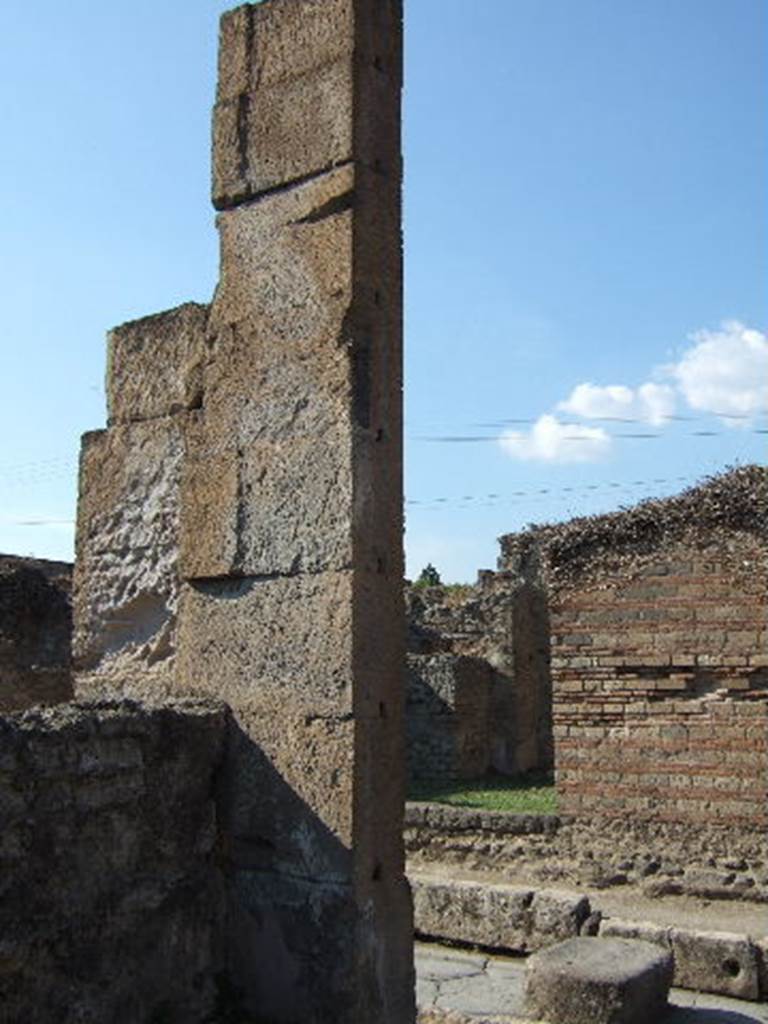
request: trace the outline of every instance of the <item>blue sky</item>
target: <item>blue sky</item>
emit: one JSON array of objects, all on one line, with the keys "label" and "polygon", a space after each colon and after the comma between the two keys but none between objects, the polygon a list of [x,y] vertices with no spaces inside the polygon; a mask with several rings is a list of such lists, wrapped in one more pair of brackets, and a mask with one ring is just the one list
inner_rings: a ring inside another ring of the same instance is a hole
[{"label": "blue sky", "polygon": [[[431,560],[447,579],[473,579],[478,568],[494,566],[497,535],[540,522],[616,508],[647,496],[669,494],[732,463],[765,460],[768,420],[768,355],[766,293],[766,4],[755,0],[406,0],[405,181],[406,305],[406,542],[411,575]],[[0,38],[0,100],[4,132],[0,179],[0,271],[4,305],[0,370],[0,550],[71,558],[79,434],[103,425],[104,331],[116,324],[187,300],[208,301],[216,279],[217,246],[209,197],[209,119],[214,87],[217,18],[230,5],[209,0],[136,0],[132,5],[5,1]]]}]

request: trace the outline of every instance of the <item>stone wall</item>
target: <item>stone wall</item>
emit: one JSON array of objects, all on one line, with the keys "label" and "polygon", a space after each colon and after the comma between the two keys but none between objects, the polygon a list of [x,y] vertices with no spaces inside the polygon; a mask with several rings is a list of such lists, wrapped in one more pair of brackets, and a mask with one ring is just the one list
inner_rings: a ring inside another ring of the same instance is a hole
[{"label": "stone wall", "polygon": [[0,713],[27,708],[36,705],[49,705],[72,699],[71,647],[71,612],[69,594],[72,567],[67,563],[0,555]]},{"label": "stone wall", "polygon": [[406,588],[406,610],[408,626],[408,650],[415,654],[447,653],[485,659],[489,666],[492,681],[489,742],[490,764],[497,772],[512,773],[550,769],[552,762],[552,737],[549,672],[549,628],[546,596],[529,566],[517,566],[514,572],[480,572],[476,585],[463,587],[434,587],[412,586]]},{"label": "stone wall", "polygon": [[502,539],[502,564],[508,567],[527,549],[536,548],[549,591],[552,635],[553,714],[558,792],[563,810],[577,814],[600,814],[674,822],[711,823],[744,828],[764,827],[768,820],[768,604],[766,589],[768,478],[765,470],[749,467],[731,472],[665,501],[647,502],[625,512],[583,520]]},{"label": "stone wall", "polygon": [[4,1021],[36,1024],[71,1020],[86,1024],[135,1024],[152,1021],[203,1022],[221,1000],[217,987],[225,909],[224,889],[219,869],[214,784],[226,732],[227,711],[210,701],[181,701],[162,707],[145,707],[133,702],[68,705],[0,717],[0,877],[0,1015]]},{"label": "stone wall", "polygon": [[406,711],[409,773],[411,778],[437,780],[478,778],[486,773],[490,764],[490,706],[492,679],[490,666],[483,659],[440,654],[436,655],[408,655],[407,663]]},{"label": "stone wall", "polygon": [[639,897],[688,896],[708,900],[740,900],[768,904],[768,856],[764,832],[756,829],[725,827],[721,825],[603,817],[594,818],[552,814],[521,814],[475,810],[429,804],[409,804],[406,811],[405,834],[409,866],[428,869],[433,864],[452,864],[521,884],[636,893]]},{"label": "stone wall", "polygon": [[211,307],[192,304],[118,328],[110,336],[109,428],[85,437],[81,459],[75,587],[75,654],[79,695],[213,694],[231,705],[234,725],[221,777],[224,865],[230,909],[226,967],[252,1009],[271,1020],[406,1022],[414,1016],[411,912],[401,843],[405,783],[402,576],[402,311],[400,103],[402,60],[400,0],[268,0],[226,13],[221,20],[219,78],[213,125],[213,197],[220,237],[220,279]]}]

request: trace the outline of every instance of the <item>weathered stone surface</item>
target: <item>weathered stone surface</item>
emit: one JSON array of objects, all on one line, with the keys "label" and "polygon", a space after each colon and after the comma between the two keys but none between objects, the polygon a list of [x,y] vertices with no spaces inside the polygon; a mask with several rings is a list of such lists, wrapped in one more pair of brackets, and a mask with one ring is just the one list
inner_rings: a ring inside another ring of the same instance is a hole
[{"label": "weathered stone surface", "polygon": [[532,920],[532,929],[540,944],[548,944],[578,935],[582,924],[588,916],[590,911],[589,901],[585,896],[551,889],[543,889],[536,892],[531,906]]},{"label": "weathered stone surface", "polygon": [[145,707],[134,702],[73,705],[0,717],[0,865],[3,873],[0,888],[0,999],[3,1020],[39,1024],[57,1020],[126,1023],[161,1020],[206,1021],[218,1000],[216,974],[223,961],[219,944],[225,904],[223,881],[213,854],[217,841],[212,782],[221,756],[226,724],[226,710],[213,702],[181,701],[162,707]]},{"label": "weathered stone surface", "polygon": [[486,772],[490,763],[490,711],[492,680],[490,667],[483,659],[442,654],[438,655],[408,655],[407,662],[406,715],[407,719],[409,771],[413,778],[478,778]]},{"label": "weathered stone surface", "polygon": [[429,937],[476,944],[486,947],[517,952],[529,952],[578,935],[581,924],[590,912],[587,898],[550,890],[535,891],[521,887],[465,881],[448,881],[410,872],[409,877],[414,897],[414,919],[417,933]]},{"label": "weathered stone surface", "polygon": [[[310,716],[335,716],[351,714],[353,707],[351,598],[353,581],[350,573],[327,573],[268,579],[208,579],[183,584],[179,631],[178,679],[180,688],[200,692],[211,688],[213,679],[218,694],[234,707],[259,705],[279,716],[282,702],[301,709]],[[306,673],[307,657],[312,651],[312,672]]]},{"label": "weathered stone surface", "polygon": [[174,309],[126,323],[111,330],[108,335],[107,395],[108,420],[110,424],[157,418],[197,407],[202,400],[203,366],[206,356],[206,329],[209,306],[195,303],[187,303]]},{"label": "weathered stone surface", "polygon": [[327,0],[322,4],[305,4],[298,20],[287,4],[246,5],[224,16],[221,23],[219,85],[214,116],[213,202],[219,208],[227,208],[262,192],[354,160],[389,157],[390,169],[399,176],[399,168],[390,165],[400,157],[397,137],[382,138],[384,124],[394,133],[399,118],[392,85],[400,80],[399,4],[386,2],[364,8],[355,0]]},{"label": "weathered stone surface", "polygon": [[460,588],[439,586],[409,586],[405,592],[408,627],[407,645],[410,652],[421,654],[449,653],[483,658],[487,661],[492,679],[490,757],[496,771],[513,773],[550,769],[552,765],[552,736],[549,652],[550,642],[546,592],[533,576],[532,567],[526,563],[515,567],[513,572],[479,571],[476,584]]},{"label": "weathered stone surface", "polygon": [[352,561],[352,446],[350,437],[353,385],[350,354],[355,345],[348,318],[352,292],[352,212],[354,172],[351,166],[219,216],[222,256],[220,283],[209,323],[215,353],[205,372],[205,415],[195,432],[185,473],[181,550],[183,572],[188,577],[289,573],[348,568]]},{"label": "weathered stone surface", "polygon": [[77,556],[73,583],[74,627],[73,647],[79,697],[106,692],[148,696],[173,690],[178,583],[178,530],[180,478],[184,452],[184,418],[177,417],[125,425],[85,435],[81,457],[77,536]]},{"label": "weathered stone surface", "polygon": [[321,437],[252,442],[242,447],[210,452],[204,436],[193,444],[184,468],[181,543],[183,573],[189,578],[224,576],[286,575],[350,569],[352,562],[351,514],[341,501],[345,493],[351,499],[351,448],[345,444],[341,430],[327,430]]},{"label": "weathered stone surface", "polygon": [[672,977],[672,955],[653,945],[636,940],[579,937],[553,946],[531,957],[527,962],[525,1000],[528,1012],[555,1024],[643,1024],[660,1019],[667,1010],[667,999]]},{"label": "weathered stone surface", "polygon": [[[170,370],[170,399],[152,422],[117,427],[86,443],[83,460],[77,649],[83,687],[213,693],[232,703],[231,742],[222,771],[222,859],[228,872],[228,969],[250,1012],[276,1019],[402,1024],[413,1018],[412,919],[403,869],[402,391],[399,103],[401,34],[400,0],[272,0],[227,14],[222,21],[221,80],[214,125],[214,194],[220,207],[221,279],[206,325],[202,374]],[[145,347],[137,372],[150,367],[156,352]]]},{"label": "weathered stone surface", "polygon": [[71,611],[69,598],[70,566],[63,563],[47,562],[0,555],[0,712],[18,710],[37,705],[54,704],[71,699],[73,693],[70,644],[71,630]]},{"label": "weathered stone surface", "polygon": [[[768,899],[764,836],[753,828],[725,828],[715,825],[604,818],[576,818],[560,814],[528,815],[413,803],[406,808],[406,847],[413,866],[425,867],[433,861],[487,871],[507,870],[514,863],[514,881],[536,888],[547,884],[565,888],[620,888],[627,894],[650,895],[648,881],[657,878],[659,896],[671,886],[676,894],[695,895],[687,880],[697,867],[716,862],[718,873],[725,881],[720,893],[730,899],[762,904]],[[727,865],[740,864],[740,875]],[[732,924],[722,930],[734,930]]]},{"label": "weathered stone surface", "polygon": [[616,938],[637,939],[659,945],[667,949],[671,949],[670,928],[653,922],[644,921],[634,922],[611,917],[602,919],[599,928],[599,937],[604,938]]},{"label": "weathered stone surface", "polygon": [[705,992],[716,992],[744,999],[759,999],[759,967],[757,951],[752,942],[746,937],[723,932],[700,932],[673,928],[669,934],[675,963],[675,985]]}]

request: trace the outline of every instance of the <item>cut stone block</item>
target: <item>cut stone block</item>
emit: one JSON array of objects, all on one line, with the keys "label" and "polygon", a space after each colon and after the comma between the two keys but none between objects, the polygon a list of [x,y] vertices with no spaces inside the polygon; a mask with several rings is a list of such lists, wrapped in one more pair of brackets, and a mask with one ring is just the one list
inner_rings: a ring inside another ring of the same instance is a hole
[{"label": "cut stone block", "polygon": [[107,400],[109,424],[120,423],[159,417],[196,407],[202,400],[203,366],[206,355],[206,329],[209,306],[195,303],[187,303],[174,309],[124,324],[111,330],[108,335]]},{"label": "cut stone block", "polygon": [[288,575],[350,569],[353,560],[351,511],[351,447],[337,428],[315,438],[255,442],[246,447],[209,454],[204,442],[191,445],[184,469],[181,546],[182,574],[188,578]]},{"label": "cut stone block", "polygon": [[577,937],[551,947],[532,956],[527,963],[525,990],[526,1010],[537,1018],[545,1019],[551,1024],[644,1024],[661,1019],[666,1010],[673,969],[672,955],[649,943],[633,940]]},{"label": "cut stone block", "polygon": [[175,417],[121,426],[85,435],[81,457],[76,560],[73,580],[74,654],[78,696],[126,693],[136,697],[171,692],[173,684],[178,587],[178,531],[180,480],[184,451],[184,417]]},{"label": "cut stone block", "polygon": [[[212,328],[221,331],[231,324],[243,323],[257,327],[265,348],[259,362],[270,357],[276,361],[285,357],[281,350],[288,342],[335,346],[350,338],[339,337],[352,296],[353,212],[362,198],[356,194],[358,170],[350,165],[324,173],[291,189],[265,196],[242,207],[221,213],[217,219],[221,241],[221,278],[212,310]],[[237,374],[228,372],[225,387],[237,384]],[[326,374],[333,364],[330,354],[326,351]]]},{"label": "cut stone block", "polygon": [[758,952],[748,937],[727,933],[690,931],[672,928],[670,935],[675,964],[675,984],[680,987],[722,994],[750,1000],[758,1000],[760,988]]},{"label": "cut stone block", "polygon": [[666,949],[671,949],[670,928],[651,922],[634,922],[616,918],[603,918],[600,923],[598,935],[602,938],[614,938],[637,939],[659,945]]},{"label": "cut stone block", "polygon": [[533,895],[531,890],[506,886],[492,886],[463,881],[440,882],[410,875],[414,906],[414,923],[417,934],[442,939],[471,943],[487,947],[524,951],[530,947],[530,918],[529,909]]},{"label": "cut stone block", "polygon": [[220,41],[220,78],[214,117],[213,203],[220,209],[273,187],[292,181],[352,159],[352,74],[353,0],[332,0],[326,3],[304,5],[300,21],[285,4],[246,5],[222,17]]},{"label": "cut stone block", "polygon": [[209,692],[215,679],[215,693],[237,710],[241,705],[270,704],[272,712],[279,717],[281,702],[287,701],[314,716],[352,714],[352,573],[322,573],[270,579],[213,579],[184,584],[181,597],[178,674],[179,686],[198,692]]},{"label": "cut stone block", "polygon": [[580,924],[590,912],[587,897],[576,897],[553,890],[533,891],[508,885],[492,885],[461,880],[451,881],[410,874],[410,880],[413,893],[415,926],[418,933],[434,938],[473,943],[481,946],[518,953],[537,950],[563,939],[578,936]]}]

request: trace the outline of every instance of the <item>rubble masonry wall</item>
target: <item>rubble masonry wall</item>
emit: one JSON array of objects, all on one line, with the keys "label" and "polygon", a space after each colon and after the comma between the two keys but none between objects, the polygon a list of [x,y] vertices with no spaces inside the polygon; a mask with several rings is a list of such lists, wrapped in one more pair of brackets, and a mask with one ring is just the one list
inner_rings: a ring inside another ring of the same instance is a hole
[{"label": "rubble masonry wall", "polygon": [[206,1020],[220,998],[216,977],[220,967],[225,905],[223,879],[218,863],[218,837],[213,780],[222,755],[227,713],[223,707],[206,701],[181,701],[161,707],[146,707],[134,702],[67,704],[0,717],[0,807],[2,811],[0,920],[10,924],[0,935],[0,999],[4,1020],[43,1024],[56,1020],[132,1024],[146,1020]]}]

